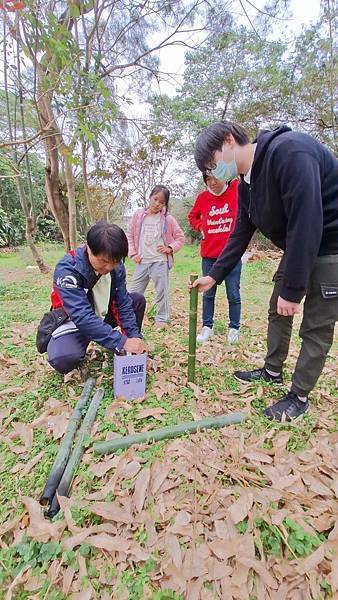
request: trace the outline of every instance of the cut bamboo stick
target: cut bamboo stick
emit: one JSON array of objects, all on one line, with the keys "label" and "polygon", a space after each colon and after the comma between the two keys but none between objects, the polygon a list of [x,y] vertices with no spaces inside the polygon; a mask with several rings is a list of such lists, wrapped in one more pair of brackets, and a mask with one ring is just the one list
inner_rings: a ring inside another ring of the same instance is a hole
[{"label": "cut bamboo stick", "polygon": [[67,428],[52,467],[43,491],[40,498],[40,502],[43,506],[51,503],[64,471],[72,448],[74,437],[82,418],[84,410],[87,404],[94,386],[95,384],[95,379],[89,378],[85,384],[81,395],[70,417]]},{"label": "cut bamboo stick", "polygon": [[[188,382],[195,382],[196,349],[197,318],[198,294],[197,288],[192,287],[190,291],[190,299],[189,322],[189,336],[188,371]],[[198,278],[198,274],[190,274],[190,282],[192,283]]]},{"label": "cut bamboo stick", "polygon": [[237,424],[242,422],[246,415],[242,413],[229,413],[231,414],[205,418],[197,421],[185,422],[174,426],[170,426],[145,432],[134,434],[108,441],[98,442],[93,445],[94,454],[106,454],[114,452],[118,450],[128,448],[134,444],[148,443],[162,440],[175,438],[188,433],[194,433],[202,429],[219,428],[232,424]]},{"label": "cut bamboo stick", "polygon": [[97,411],[101,400],[104,394],[103,388],[99,388],[94,395],[91,401],[81,426],[77,434],[73,450],[70,456],[66,467],[53,499],[49,510],[47,514],[51,518],[55,516],[59,510],[59,504],[57,494],[60,496],[68,496],[70,491],[73,480],[85,449],[86,440],[90,434],[91,429],[96,417]]}]

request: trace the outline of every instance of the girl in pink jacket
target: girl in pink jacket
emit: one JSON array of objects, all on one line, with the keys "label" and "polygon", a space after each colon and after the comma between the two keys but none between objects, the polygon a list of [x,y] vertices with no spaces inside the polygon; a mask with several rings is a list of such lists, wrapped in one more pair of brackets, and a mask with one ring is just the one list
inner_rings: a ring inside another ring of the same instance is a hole
[{"label": "girl in pink jacket", "polygon": [[181,248],[185,241],[184,235],[175,218],[167,212],[170,194],[169,189],[162,185],[156,185],[150,194],[149,205],[147,209],[137,209],[132,218],[128,229],[129,257],[137,264],[131,283],[128,287],[129,292],[137,292],[143,295],[150,280],[154,281],[155,291],[156,314],[155,321],[155,327],[163,327],[169,318],[168,279],[169,270],[173,265],[173,254]]}]

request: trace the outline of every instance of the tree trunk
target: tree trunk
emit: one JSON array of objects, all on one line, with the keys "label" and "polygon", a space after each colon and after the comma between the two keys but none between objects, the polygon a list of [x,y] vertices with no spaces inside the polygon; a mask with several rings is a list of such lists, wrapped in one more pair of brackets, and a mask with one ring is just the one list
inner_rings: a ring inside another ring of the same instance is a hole
[{"label": "tree trunk", "polygon": [[67,189],[68,201],[68,207],[69,229],[69,241],[71,249],[75,249],[76,245],[76,214],[75,191],[75,187],[74,176],[71,164],[68,162],[67,157],[64,158],[65,168],[65,177]]},{"label": "tree trunk", "polygon": [[59,142],[58,135],[60,136],[51,105],[52,93],[48,91],[44,92],[43,79],[44,72],[41,67],[38,70],[38,88],[37,109],[40,122],[48,131],[43,138],[46,159],[45,176],[45,186],[48,203],[52,213],[62,233],[65,250],[69,251],[71,247],[69,229],[69,219],[68,208],[63,196],[59,173]]},{"label": "tree trunk", "polygon": [[[86,154],[86,146],[85,142],[82,142],[82,168],[83,182],[84,192],[86,203],[87,209],[91,224],[95,223],[95,216],[92,210],[92,207],[90,201],[90,197],[88,183],[87,167]],[[108,217],[107,220],[108,222]]]},{"label": "tree trunk", "polygon": [[42,273],[46,274],[50,272],[49,266],[45,263],[43,259],[39,253],[34,243],[33,238],[33,233],[35,229],[34,222],[32,217],[26,217],[26,240],[34,259]]}]

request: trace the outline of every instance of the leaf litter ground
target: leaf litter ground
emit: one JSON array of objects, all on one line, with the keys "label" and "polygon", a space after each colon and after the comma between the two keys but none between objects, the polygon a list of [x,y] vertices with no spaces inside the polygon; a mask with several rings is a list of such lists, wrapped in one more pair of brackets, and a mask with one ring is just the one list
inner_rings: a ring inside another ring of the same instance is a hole
[{"label": "leaf litter ground", "polygon": [[[243,272],[243,321],[239,346],[226,345],[226,305],[222,291],[218,291],[216,333],[211,342],[197,349],[197,384],[186,384],[188,321],[186,282],[189,273],[200,269],[196,249],[183,249],[171,279],[171,325],[164,331],[153,330],[151,296],[145,330],[152,358],[149,362],[146,398],[133,403],[111,399],[112,369],[111,358],[93,344],[82,367],[62,380],[34,350],[34,334],[38,319],[48,305],[49,278],[24,274],[3,286],[2,301],[5,311],[0,342],[0,426],[2,494],[0,536],[1,591],[3,599],[46,598],[53,600],[102,598],[137,599],[308,599],[338,598],[338,415],[336,352],[334,347],[312,398],[311,413],[296,424],[271,424],[260,415],[264,404],[277,398],[280,393],[268,385],[239,385],[231,375],[235,368],[262,364],[265,347],[267,302],[277,255],[256,255]],[[60,498],[61,512],[52,522],[45,517],[37,501],[72,410],[88,375],[96,376],[106,393],[92,434],[95,441],[185,421],[239,410],[249,414],[244,424],[164,442],[136,447],[104,457],[94,457],[90,444],[74,482],[71,498]],[[298,354],[299,340],[295,334],[286,369],[288,380]]]}]

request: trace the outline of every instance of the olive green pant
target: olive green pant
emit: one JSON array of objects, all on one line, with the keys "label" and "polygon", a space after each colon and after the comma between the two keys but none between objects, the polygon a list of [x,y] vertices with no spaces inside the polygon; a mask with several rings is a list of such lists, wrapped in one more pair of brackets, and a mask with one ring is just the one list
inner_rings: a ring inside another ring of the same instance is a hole
[{"label": "olive green pant", "polygon": [[[318,256],[311,273],[303,310],[303,317],[299,333],[302,340],[301,347],[292,379],[291,391],[300,396],[307,396],[314,387],[323,369],[327,355],[333,342],[335,323],[338,319],[338,255]],[[277,312],[277,301],[281,290],[284,271],[282,259],[273,279],[275,285],[270,301],[268,320],[267,353],[264,367],[273,372],[281,372],[288,353],[292,329],[293,317],[280,316]]]}]

